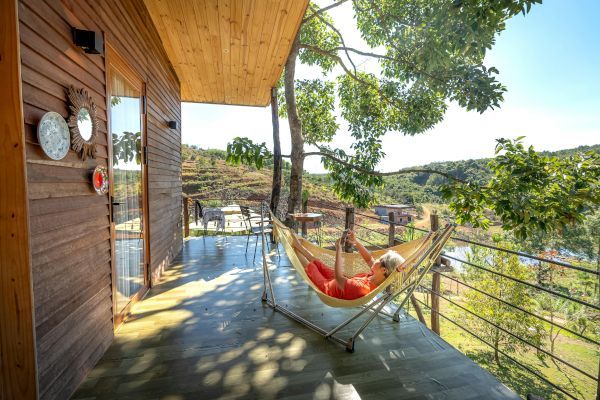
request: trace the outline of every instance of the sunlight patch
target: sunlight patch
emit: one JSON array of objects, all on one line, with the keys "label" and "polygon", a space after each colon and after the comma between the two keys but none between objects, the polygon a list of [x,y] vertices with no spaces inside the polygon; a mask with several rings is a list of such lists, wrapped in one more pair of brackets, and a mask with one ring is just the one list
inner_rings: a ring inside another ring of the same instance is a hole
[{"label": "sunlight patch", "polygon": [[221,381],[222,374],[219,370],[215,370],[206,375],[203,381],[204,384],[208,386],[213,386],[219,383],[220,379]]}]

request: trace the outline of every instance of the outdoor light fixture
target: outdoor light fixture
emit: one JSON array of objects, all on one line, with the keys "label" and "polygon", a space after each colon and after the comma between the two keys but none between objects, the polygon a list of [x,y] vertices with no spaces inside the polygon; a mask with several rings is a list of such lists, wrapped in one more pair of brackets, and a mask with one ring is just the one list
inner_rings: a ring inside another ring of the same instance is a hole
[{"label": "outdoor light fixture", "polygon": [[177,128],[177,121],[168,121],[168,126],[171,130],[172,129],[176,130]]},{"label": "outdoor light fixture", "polygon": [[78,47],[84,50],[85,53],[94,54],[103,54],[103,40],[102,35],[93,31],[83,30],[75,28],[72,28],[73,39],[73,43]]}]

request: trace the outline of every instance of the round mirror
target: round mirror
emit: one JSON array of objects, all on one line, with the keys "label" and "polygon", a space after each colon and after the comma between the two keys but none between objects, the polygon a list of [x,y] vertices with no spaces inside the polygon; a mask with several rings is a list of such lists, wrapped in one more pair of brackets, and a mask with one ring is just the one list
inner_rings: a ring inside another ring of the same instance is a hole
[{"label": "round mirror", "polygon": [[75,89],[72,85],[68,91],[69,106],[70,112],[68,123],[71,133],[71,145],[72,149],[79,153],[83,161],[88,157],[95,158],[98,121],[96,105],[85,89]]},{"label": "round mirror", "polygon": [[89,141],[92,136],[92,122],[90,114],[88,109],[82,107],[79,111],[77,115],[77,125],[81,136],[85,141]]}]

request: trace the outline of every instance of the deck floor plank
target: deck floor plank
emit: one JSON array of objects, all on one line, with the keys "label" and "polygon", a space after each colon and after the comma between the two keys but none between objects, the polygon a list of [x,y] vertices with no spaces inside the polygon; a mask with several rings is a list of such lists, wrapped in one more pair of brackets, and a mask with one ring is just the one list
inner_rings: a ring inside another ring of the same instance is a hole
[{"label": "deck floor plank", "polygon": [[[399,325],[383,317],[375,319],[356,343],[356,352],[350,355],[340,346],[327,340],[270,308],[260,301],[263,286],[262,269],[258,258],[253,262],[253,247],[245,256],[245,237],[201,237],[188,240],[161,282],[150,290],[146,298],[132,308],[132,316],[118,329],[114,342],[74,395],[76,399],[179,399],[243,398],[330,399],[519,399],[516,395],[488,373],[411,317],[404,316]],[[274,265],[271,269],[278,303],[325,327],[334,326],[354,311],[325,307],[297,276],[285,258],[273,255]]]}]

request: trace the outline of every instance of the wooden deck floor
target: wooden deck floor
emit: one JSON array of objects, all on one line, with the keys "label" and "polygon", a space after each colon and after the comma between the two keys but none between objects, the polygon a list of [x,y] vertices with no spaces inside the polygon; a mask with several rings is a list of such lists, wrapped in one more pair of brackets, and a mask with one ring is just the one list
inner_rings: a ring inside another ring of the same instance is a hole
[{"label": "wooden deck floor", "polygon": [[[73,396],[78,399],[172,399],[251,398],[386,399],[518,399],[516,395],[488,373],[412,318],[405,316],[399,324],[377,317],[358,341],[353,355],[260,302],[263,281],[258,254],[255,264],[252,259],[252,244],[248,256],[244,255],[245,237],[207,237],[190,239],[162,282],[151,290],[145,299],[134,307],[132,317],[117,331],[114,343]],[[347,317],[349,311],[325,307],[306,285],[298,279],[283,254],[281,260],[272,259],[281,266],[272,268],[278,302],[326,326],[331,326]]]}]

